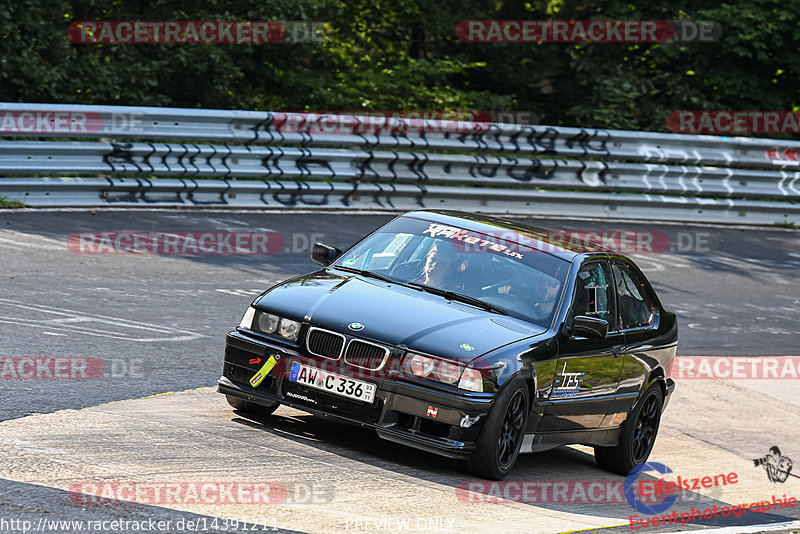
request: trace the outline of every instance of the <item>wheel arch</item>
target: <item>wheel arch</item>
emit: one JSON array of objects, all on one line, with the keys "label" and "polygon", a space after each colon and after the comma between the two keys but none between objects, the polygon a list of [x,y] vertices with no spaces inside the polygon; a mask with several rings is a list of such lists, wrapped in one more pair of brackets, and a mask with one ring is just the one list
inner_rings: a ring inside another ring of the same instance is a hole
[{"label": "wheel arch", "polygon": [[658,385],[662,395],[662,408],[664,400],[666,397],[667,388],[666,381],[666,374],[664,368],[660,366],[651,370],[642,384],[638,396],[629,413],[633,411],[640,403],[646,391],[655,384]]}]

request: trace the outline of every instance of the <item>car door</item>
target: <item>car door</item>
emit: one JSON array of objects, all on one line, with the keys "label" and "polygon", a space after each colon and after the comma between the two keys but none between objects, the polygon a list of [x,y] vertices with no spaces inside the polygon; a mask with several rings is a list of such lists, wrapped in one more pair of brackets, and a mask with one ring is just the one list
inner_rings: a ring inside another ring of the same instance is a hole
[{"label": "car door", "polygon": [[658,352],[664,350],[654,339],[659,320],[659,308],[656,304],[644,276],[625,261],[614,259],[612,263],[612,272],[617,303],[617,318],[620,330],[624,335],[624,345],[620,355],[621,367],[620,378],[616,394],[612,402],[611,415],[604,425],[617,426],[624,421],[624,417],[632,408],[640,392],[642,385],[648,374],[658,363],[660,358]]},{"label": "car door", "polygon": [[608,260],[589,259],[582,264],[577,274],[568,319],[581,315],[605,319],[609,324],[609,333],[602,339],[583,337],[579,335],[563,335],[559,341],[559,353],[553,383],[539,431],[572,431],[598,428],[608,413],[611,400],[616,392],[621,368],[621,360],[618,356],[623,344],[623,334],[618,330],[611,270]]}]

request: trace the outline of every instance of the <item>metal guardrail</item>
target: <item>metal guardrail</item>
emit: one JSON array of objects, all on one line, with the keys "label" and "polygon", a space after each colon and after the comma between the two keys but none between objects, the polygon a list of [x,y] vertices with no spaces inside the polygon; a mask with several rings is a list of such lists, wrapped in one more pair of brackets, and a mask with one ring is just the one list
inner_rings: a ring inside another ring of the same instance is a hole
[{"label": "metal guardrail", "polygon": [[[482,123],[453,123],[451,132],[441,132],[444,122],[315,115],[267,112],[128,107],[25,104],[0,104],[0,137],[77,138],[81,141],[0,140],[0,175],[74,176],[67,178],[0,178],[0,194],[33,206],[197,206],[400,209],[442,207],[497,213],[675,220],[691,222],[800,223],[800,143],[782,140]],[[57,112],[62,128],[54,132]]]}]

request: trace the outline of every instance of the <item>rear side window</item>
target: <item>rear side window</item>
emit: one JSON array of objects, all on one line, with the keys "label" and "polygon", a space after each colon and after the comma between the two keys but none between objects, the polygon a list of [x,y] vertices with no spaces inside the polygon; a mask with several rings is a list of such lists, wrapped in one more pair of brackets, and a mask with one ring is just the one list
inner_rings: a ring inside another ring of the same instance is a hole
[{"label": "rear side window", "polygon": [[612,282],[608,263],[604,261],[590,263],[582,267],[577,276],[575,292],[573,297],[572,312],[573,317],[580,315],[595,317],[608,321],[610,329],[614,329],[614,320]]},{"label": "rear side window", "polygon": [[615,282],[621,329],[627,329],[650,326],[654,323],[657,311],[655,306],[646,289],[644,281],[634,272],[625,266],[616,263],[612,266]]}]

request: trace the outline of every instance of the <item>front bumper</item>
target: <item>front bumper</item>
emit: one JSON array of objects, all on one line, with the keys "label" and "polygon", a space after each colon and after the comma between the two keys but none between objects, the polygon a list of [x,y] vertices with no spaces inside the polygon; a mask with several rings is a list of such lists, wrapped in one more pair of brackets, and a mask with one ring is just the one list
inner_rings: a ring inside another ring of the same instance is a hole
[{"label": "front bumper", "polygon": [[[218,382],[218,392],[261,404],[268,405],[276,402],[334,421],[375,429],[379,437],[452,458],[467,458],[474,449],[479,430],[493,403],[494,394],[461,395],[437,390],[414,383],[399,376],[377,376],[373,372],[366,376],[355,368],[351,374],[344,363],[309,355],[302,349],[290,348],[262,339],[255,339],[238,331],[227,334],[223,373]],[[377,390],[372,405],[352,400],[289,381],[287,371],[293,361],[310,364],[324,365],[334,363],[339,366],[334,372],[375,383]],[[262,383],[256,388],[251,387],[249,380],[258,370],[263,362],[253,363],[256,359],[280,356],[278,363]]]}]

